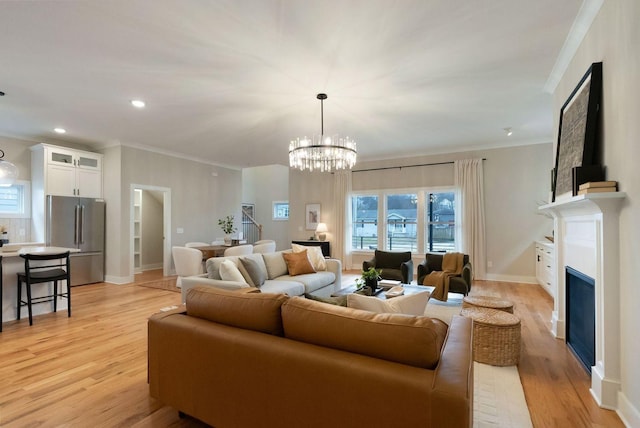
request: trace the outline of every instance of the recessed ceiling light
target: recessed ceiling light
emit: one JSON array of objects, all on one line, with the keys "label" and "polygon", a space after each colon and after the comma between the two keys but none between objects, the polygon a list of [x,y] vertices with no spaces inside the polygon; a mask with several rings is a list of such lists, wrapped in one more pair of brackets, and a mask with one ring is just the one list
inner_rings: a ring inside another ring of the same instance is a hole
[{"label": "recessed ceiling light", "polygon": [[511,136],[513,133],[512,128],[510,127],[506,127],[508,128],[503,128],[507,136]]},{"label": "recessed ceiling light", "polygon": [[66,129],[60,127],[56,127],[55,129],[54,127],[54,131],[59,134],[63,134],[66,133]]},{"label": "recessed ceiling light", "polygon": [[144,108],[146,104],[145,103],[144,101],[135,99],[137,100],[131,100],[131,103],[134,107],[139,108]]}]

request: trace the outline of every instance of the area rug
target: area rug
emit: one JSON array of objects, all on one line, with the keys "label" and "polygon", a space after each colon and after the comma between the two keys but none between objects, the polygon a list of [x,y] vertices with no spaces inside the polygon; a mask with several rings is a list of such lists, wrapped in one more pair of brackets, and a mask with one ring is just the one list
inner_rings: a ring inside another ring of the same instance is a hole
[{"label": "area rug", "polygon": [[[518,371],[516,366],[498,367],[474,362],[474,428],[481,428],[498,427],[502,428],[513,427],[524,428],[533,427],[520,380]],[[443,320],[449,324],[453,316],[459,314],[461,309],[462,299],[455,299],[450,297],[446,303],[430,299],[425,310],[425,315]]]},{"label": "area rug", "polygon": [[160,289],[179,293],[182,292],[180,288],[176,287],[176,283],[177,277],[173,277],[171,278],[154,280],[147,282],[136,283],[135,285],[150,288]]}]

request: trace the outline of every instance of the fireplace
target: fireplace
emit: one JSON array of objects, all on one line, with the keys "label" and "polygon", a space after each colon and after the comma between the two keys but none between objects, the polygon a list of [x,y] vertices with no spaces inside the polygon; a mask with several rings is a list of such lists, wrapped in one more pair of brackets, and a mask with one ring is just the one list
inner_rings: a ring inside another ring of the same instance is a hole
[{"label": "fireplace", "polygon": [[[601,407],[617,409],[621,382],[620,345],[621,340],[619,310],[620,306],[619,269],[619,214],[621,205],[626,195],[622,192],[609,192],[580,195],[544,206],[539,209],[552,213],[554,220],[555,242],[556,249],[554,296],[554,309],[552,315],[552,332],[557,338],[566,340],[571,350],[576,353],[580,362],[591,370],[591,393]],[[583,275],[567,274],[566,266]],[[590,285],[578,281],[579,285],[573,286],[576,277]],[[583,308],[577,309],[572,306],[576,303]]]},{"label": "fireplace", "polygon": [[583,273],[577,270],[567,266],[566,273],[566,343],[578,358],[587,371],[591,374],[591,367],[595,365],[595,280]]}]

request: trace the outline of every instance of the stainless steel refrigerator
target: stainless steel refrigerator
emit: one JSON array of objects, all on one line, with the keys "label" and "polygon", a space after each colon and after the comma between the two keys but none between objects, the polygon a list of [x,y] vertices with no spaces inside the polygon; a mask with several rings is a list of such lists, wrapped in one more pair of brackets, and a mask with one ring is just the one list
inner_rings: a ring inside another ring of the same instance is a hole
[{"label": "stainless steel refrigerator", "polygon": [[71,286],[80,285],[104,281],[105,220],[105,202],[101,199],[97,199],[48,195],[46,211],[46,245],[51,246],[73,248],[78,248],[80,252],[71,254]]}]

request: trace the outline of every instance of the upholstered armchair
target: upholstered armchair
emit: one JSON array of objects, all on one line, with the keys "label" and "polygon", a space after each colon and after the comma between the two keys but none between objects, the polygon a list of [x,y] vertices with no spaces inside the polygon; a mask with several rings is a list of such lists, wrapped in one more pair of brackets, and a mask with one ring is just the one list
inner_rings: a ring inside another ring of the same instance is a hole
[{"label": "upholstered armchair", "polygon": [[411,252],[392,252],[379,250],[375,250],[374,258],[363,262],[363,271],[367,271],[371,266],[378,270],[382,270],[381,276],[383,279],[398,280],[405,284],[410,284],[413,280],[413,262],[411,256]]},{"label": "upholstered armchair", "polygon": [[[472,273],[472,267],[469,261],[469,256],[464,253],[463,260],[463,266],[461,275],[457,276],[451,277],[449,281],[449,292],[460,293],[466,296],[470,292]],[[425,276],[434,271],[442,271],[442,265],[444,253],[426,253],[424,261],[417,265],[417,281],[418,285],[422,285]]]}]

